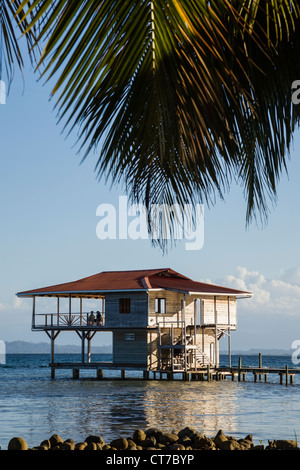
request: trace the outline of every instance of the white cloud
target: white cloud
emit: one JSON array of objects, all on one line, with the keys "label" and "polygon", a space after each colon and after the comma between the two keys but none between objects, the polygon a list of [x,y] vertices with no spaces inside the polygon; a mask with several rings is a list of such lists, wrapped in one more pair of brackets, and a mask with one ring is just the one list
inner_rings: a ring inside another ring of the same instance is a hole
[{"label": "white cloud", "polygon": [[0,311],[9,311],[14,310],[19,311],[28,310],[28,304],[29,306],[28,299],[24,299],[16,297],[14,297],[8,302],[0,302]]},{"label": "white cloud", "polygon": [[237,267],[235,274],[226,276],[221,282],[226,286],[242,290],[251,291],[253,295],[252,299],[242,300],[238,303],[239,313],[245,312],[253,314],[296,315],[300,314],[300,266],[289,270],[280,274],[277,279],[268,279],[261,273],[257,271],[250,271],[244,267]]},{"label": "white cloud", "polygon": [[282,273],[282,279],[289,283],[293,284],[300,285],[300,266],[296,266]]}]

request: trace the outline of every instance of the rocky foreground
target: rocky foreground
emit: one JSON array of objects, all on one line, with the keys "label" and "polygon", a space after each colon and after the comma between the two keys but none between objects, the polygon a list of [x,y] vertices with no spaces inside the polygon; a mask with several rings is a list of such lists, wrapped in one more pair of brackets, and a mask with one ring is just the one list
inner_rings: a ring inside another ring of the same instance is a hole
[{"label": "rocky foreground", "polygon": [[209,438],[189,427],[186,427],[178,432],[163,432],[157,429],[149,429],[145,431],[139,429],[135,431],[131,437],[120,437],[107,443],[104,440],[101,436],[91,435],[81,442],[76,442],[72,439],[65,440],[56,434],[52,435],[49,439],[42,441],[39,445],[29,448],[25,440],[19,437],[15,437],[10,440],[7,450],[73,450],[77,451],[98,450],[106,451],[107,450],[120,451],[147,450],[163,452],[168,451],[223,450],[300,450],[297,441],[291,440],[280,440],[268,441],[268,445],[254,445],[252,435],[248,435],[242,439],[237,439],[231,436],[225,435],[223,431],[219,430],[215,437]]}]

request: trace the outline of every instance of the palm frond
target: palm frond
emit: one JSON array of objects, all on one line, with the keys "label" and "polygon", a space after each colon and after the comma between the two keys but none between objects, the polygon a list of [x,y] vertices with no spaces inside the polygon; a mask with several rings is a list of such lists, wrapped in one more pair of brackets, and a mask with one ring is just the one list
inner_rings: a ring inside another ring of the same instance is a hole
[{"label": "palm frond", "polygon": [[[12,3],[11,0],[0,0],[0,35],[1,39],[0,54],[0,58],[1,70],[0,79],[7,78],[8,82],[11,83],[16,67],[22,72],[24,66],[24,62],[19,41],[19,37],[23,34],[27,24],[27,20],[21,23],[18,21],[21,15],[23,18],[24,13],[20,6],[21,1],[17,0]],[[27,33],[26,38],[29,55],[33,58],[33,47],[35,43],[34,34],[35,27]]]},{"label": "palm frond", "polygon": [[70,132],[78,128],[78,139],[86,157],[94,149],[97,154],[96,170],[100,177],[108,176],[114,181],[124,181],[133,200],[139,200],[149,207],[153,203],[165,201],[182,204],[203,201],[213,204],[217,195],[223,196],[234,177],[243,185],[247,202],[246,223],[259,212],[263,219],[268,215],[268,202],[276,200],[276,189],[281,173],[285,168],[294,130],[299,125],[299,111],[292,108],[290,96],[291,83],[300,76],[299,51],[300,6],[294,0],[191,0],[115,1],[23,0],[19,5],[18,14],[22,14],[26,33],[35,27],[38,32],[37,43],[46,42],[37,67],[44,65],[43,77],[47,80],[56,80],[53,87],[59,118]]}]

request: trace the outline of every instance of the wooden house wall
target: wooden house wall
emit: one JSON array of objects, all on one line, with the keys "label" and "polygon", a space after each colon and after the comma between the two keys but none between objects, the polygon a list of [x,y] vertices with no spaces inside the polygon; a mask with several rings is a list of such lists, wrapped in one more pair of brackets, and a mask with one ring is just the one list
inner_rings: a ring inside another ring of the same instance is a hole
[{"label": "wooden house wall", "polygon": [[[198,302],[198,309],[200,306],[201,320],[199,324],[206,325],[215,324],[215,309],[216,307],[217,319],[217,323],[220,325],[231,325],[233,329],[237,324],[236,297],[229,297],[229,303],[228,300],[228,296],[217,296],[215,301],[214,296],[200,296],[192,295],[185,297],[185,314],[186,326],[190,325],[194,325],[195,317],[196,315],[196,322],[200,315],[195,314],[195,300],[200,299],[201,306]],[[169,291],[158,291],[156,292],[149,292],[149,324],[151,327],[151,319],[153,324],[159,322],[164,323],[183,320],[182,304],[183,294]],[[155,298],[166,298],[166,313],[162,315],[155,314]]]},{"label": "wooden house wall", "polygon": [[[168,322],[179,321],[182,319],[181,314],[181,301],[182,295],[178,293],[169,291],[150,291],[148,295],[149,295],[149,324],[151,327],[151,320],[153,320],[153,323],[162,322]],[[166,314],[160,315],[155,313],[155,298],[162,298],[166,299]]]},{"label": "wooden house wall", "polygon": [[[213,362],[215,361],[215,331],[212,327],[212,329],[206,328],[207,329],[203,330],[199,333],[197,333],[197,345],[204,355],[208,358]],[[217,354],[218,356],[218,352],[217,350]]]},{"label": "wooden house wall", "polygon": [[[152,319],[156,325],[159,320],[161,328],[164,323],[168,326],[173,322],[183,320],[182,302],[183,294],[169,291],[156,291],[147,293],[115,293],[107,294],[105,299],[106,315],[106,327],[114,329],[113,334],[113,361],[116,363],[148,365],[148,369],[156,369],[158,365],[159,354],[158,350],[159,342],[159,335],[156,329],[146,331]],[[201,296],[201,325],[215,325],[215,307],[217,311],[218,325],[230,325],[233,330],[236,324],[236,298],[230,297],[228,302],[228,296],[216,297],[216,302],[213,296]],[[217,355],[219,350],[215,351],[215,329],[211,328],[197,329],[197,345],[207,357],[213,360],[212,353]],[[185,296],[185,310],[186,326],[194,325],[195,313],[195,302],[200,296]],[[131,298],[131,310],[129,314],[119,314],[119,298]],[[166,298],[166,314],[160,314],[155,313],[155,298]],[[161,343],[168,344],[170,340],[169,333],[170,329],[162,330]],[[181,328],[175,328],[176,323],[174,323],[174,338],[180,334]],[[125,338],[128,333],[135,333],[135,340],[130,340]],[[194,337],[193,327],[191,333]],[[198,312],[196,319],[200,317]]]},{"label": "wooden house wall", "polygon": [[159,339],[159,335],[157,331],[158,330],[150,330],[148,333],[148,338],[147,343],[148,341],[147,356],[147,361],[148,369],[153,370],[157,369],[159,365],[159,357],[158,353]]},{"label": "wooden house wall", "polygon": [[[197,343],[196,343],[199,348],[206,357],[205,362],[209,363],[210,361],[214,363],[215,359],[215,332],[213,328],[208,328],[197,334],[196,339]],[[148,368],[154,370],[158,368],[159,364],[159,335],[157,331],[153,330],[148,332]],[[168,334],[167,330],[162,333],[161,338],[161,344],[168,344]],[[161,360],[163,357],[163,355],[169,355],[169,350],[165,349],[161,351]],[[174,334],[180,334],[179,329],[176,333],[174,330]],[[217,360],[219,354],[217,350]],[[190,353],[192,356],[192,349]],[[193,360],[192,363],[194,365]]]},{"label": "wooden house wall", "polygon": [[[113,362],[116,363],[127,364],[131,365],[135,364],[147,366],[147,330],[135,330],[132,328],[130,329],[115,330],[113,333]],[[127,339],[129,334],[131,338],[133,334],[135,339]]]},{"label": "wooden house wall", "polygon": [[216,310],[217,324],[222,325],[227,325],[236,326],[237,322],[236,300],[235,297],[229,297],[229,303],[227,296],[216,297],[216,303],[213,296],[202,298],[201,311],[201,324],[215,324],[215,308]]},{"label": "wooden house wall", "polygon": [[[148,295],[144,292],[139,292],[135,293],[131,292],[123,293],[107,293],[105,297],[105,326],[108,328],[124,328],[147,327],[148,319]],[[119,313],[119,298],[130,298],[130,313]]]}]

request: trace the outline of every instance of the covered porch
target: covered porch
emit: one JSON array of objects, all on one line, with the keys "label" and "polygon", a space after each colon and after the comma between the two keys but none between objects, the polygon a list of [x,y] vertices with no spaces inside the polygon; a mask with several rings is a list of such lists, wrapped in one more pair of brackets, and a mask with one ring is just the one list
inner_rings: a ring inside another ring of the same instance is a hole
[{"label": "covered porch", "polygon": [[[46,330],[57,329],[76,330],[101,328],[105,328],[105,296],[102,294],[93,295],[81,294],[58,294],[54,295],[32,295],[33,302],[32,311],[32,330]],[[46,307],[48,311],[45,313]]]},{"label": "covered porch", "polygon": [[[55,370],[57,363],[55,352],[55,342],[60,333],[66,331],[73,331],[80,338],[81,348],[81,358],[78,364],[82,367],[92,365],[91,343],[96,333],[111,331],[105,325],[105,295],[100,293],[95,294],[85,293],[60,293],[48,294],[41,294],[27,295],[32,298],[32,325],[31,329],[34,331],[44,331],[50,339],[50,350],[51,358],[50,365],[52,378],[54,378]],[[62,368],[68,364],[60,364]]]}]

